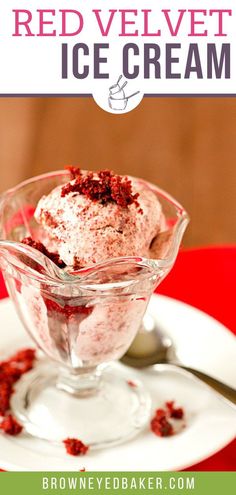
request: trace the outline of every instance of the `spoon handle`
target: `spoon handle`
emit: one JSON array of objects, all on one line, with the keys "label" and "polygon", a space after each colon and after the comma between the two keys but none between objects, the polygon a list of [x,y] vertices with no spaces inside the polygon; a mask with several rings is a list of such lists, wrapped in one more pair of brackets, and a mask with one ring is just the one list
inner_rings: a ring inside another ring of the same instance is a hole
[{"label": "spoon handle", "polygon": [[236,389],[232,388],[231,387],[208,375],[203,372],[183,365],[177,364],[177,366],[191,373],[204,382],[212,388],[217,392],[226,398],[226,399],[234,404],[236,404]]}]

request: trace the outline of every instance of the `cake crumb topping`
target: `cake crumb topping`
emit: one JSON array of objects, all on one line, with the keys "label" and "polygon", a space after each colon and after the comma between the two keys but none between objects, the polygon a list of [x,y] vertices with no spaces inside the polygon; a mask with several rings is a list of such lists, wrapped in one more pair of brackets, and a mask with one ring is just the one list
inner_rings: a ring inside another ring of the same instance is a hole
[{"label": "cake crumb topping", "polygon": [[63,197],[72,192],[84,195],[91,200],[100,202],[102,204],[106,204],[110,202],[116,203],[119,206],[125,208],[133,204],[138,208],[140,213],[142,213],[138,200],[139,193],[133,194],[131,181],[128,177],[115,174],[109,170],[102,170],[96,173],[90,172],[81,175],[80,169],[73,167],[67,167],[72,175],[74,182],[70,182],[64,185],[61,192],[61,196]]},{"label": "cake crumb topping", "polygon": [[62,261],[59,255],[60,254],[50,252],[44,245],[44,244],[39,241],[36,241],[32,239],[32,237],[28,236],[30,237],[26,237],[20,241],[24,244],[29,246],[37,250],[46,256],[52,261],[60,268],[65,268],[66,264]]}]

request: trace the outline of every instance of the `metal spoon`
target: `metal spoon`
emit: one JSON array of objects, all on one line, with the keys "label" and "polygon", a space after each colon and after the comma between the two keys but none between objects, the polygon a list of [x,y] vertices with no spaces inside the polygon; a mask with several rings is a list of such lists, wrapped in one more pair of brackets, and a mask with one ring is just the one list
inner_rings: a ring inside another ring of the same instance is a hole
[{"label": "metal spoon", "polygon": [[154,321],[151,316],[146,315],[143,325],[127,352],[121,360],[126,365],[137,368],[143,368],[154,365],[157,370],[158,368],[158,363],[164,363],[167,365],[171,365],[172,368],[176,367],[192,374],[212,388],[230,402],[236,405],[236,389],[232,388],[224,383],[211,376],[201,371],[184,365],[178,361],[172,340],[167,336],[161,333],[159,329],[157,329]]}]

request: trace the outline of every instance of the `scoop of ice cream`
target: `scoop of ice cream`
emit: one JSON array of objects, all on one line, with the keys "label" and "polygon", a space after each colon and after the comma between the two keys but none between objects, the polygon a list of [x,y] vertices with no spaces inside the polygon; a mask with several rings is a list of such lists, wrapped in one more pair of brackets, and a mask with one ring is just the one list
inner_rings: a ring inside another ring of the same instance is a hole
[{"label": "scoop of ice cream", "polygon": [[[163,216],[161,206],[155,194],[145,183],[138,179],[128,178],[112,175],[112,178],[119,177],[117,183],[113,180],[113,189],[111,198],[102,185],[99,175],[90,173],[91,181],[86,179],[83,183],[76,178],[65,185],[61,185],[52,190],[48,195],[41,198],[35,212],[36,221],[43,227],[44,235],[44,244],[47,239],[47,248],[52,242],[60,257],[66,265],[78,268],[90,265],[111,258],[125,256],[135,256],[150,257],[150,246],[160,230],[163,223]],[[122,188],[126,184],[132,193],[126,197]],[[88,186],[93,182],[93,190]]]}]

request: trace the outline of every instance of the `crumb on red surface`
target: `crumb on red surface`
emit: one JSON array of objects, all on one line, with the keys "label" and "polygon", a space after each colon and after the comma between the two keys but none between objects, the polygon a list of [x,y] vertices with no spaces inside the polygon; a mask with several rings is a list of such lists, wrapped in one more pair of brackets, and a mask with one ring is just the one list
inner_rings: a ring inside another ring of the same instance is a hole
[{"label": "crumb on red surface", "polygon": [[29,246],[37,250],[46,256],[52,261],[60,268],[65,268],[66,265],[65,264],[60,258],[59,254],[48,251],[44,244],[39,241],[36,241],[32,239],[32,237],[28,236],[30,237],[26,237],[20,241],[24,244]]},{"label": "crumb on red surface", "polygon": [[63,440],[66,450],[69,455],[77,456],[84,455],[86,454],[89,448],[89,447],[84,444],[81,440],[73,438],[68,438],[64,440]]},{"label": "crumb on red surface", "polygon": [[14,417],[10,414],[4,418],[0,424],[0,428],[7,434],[13,436],[20,434],[23,428]]},{"label": "crumb on red surface", "polygon": [[79,174],[72,166],[72,175],[75,180],[72,185],[70,182],[62,187],[61,196],[63,197],[72,192],[82,194],[93,201],[98,201],[105,205],[109,202],[113,202],[122,207],[125,208],[134,203],[139,208],[139,212],[142,213],[138,200],[139,194],[132,194],[132,184],[128,177],[124,177],[116,174],[108,170],[104,170],[100,171],[95,174],[92,172],[82,175],[79,169]]},{"label": "crumb on red surface", "polygon": [[184,415],[184,411],[182,407],[180,407],[176,408],[174,404],[175,404],[175,401],[167,401],[165,404],[167,409],[169,412],[171,418],[178,419],[183,419]]}]

